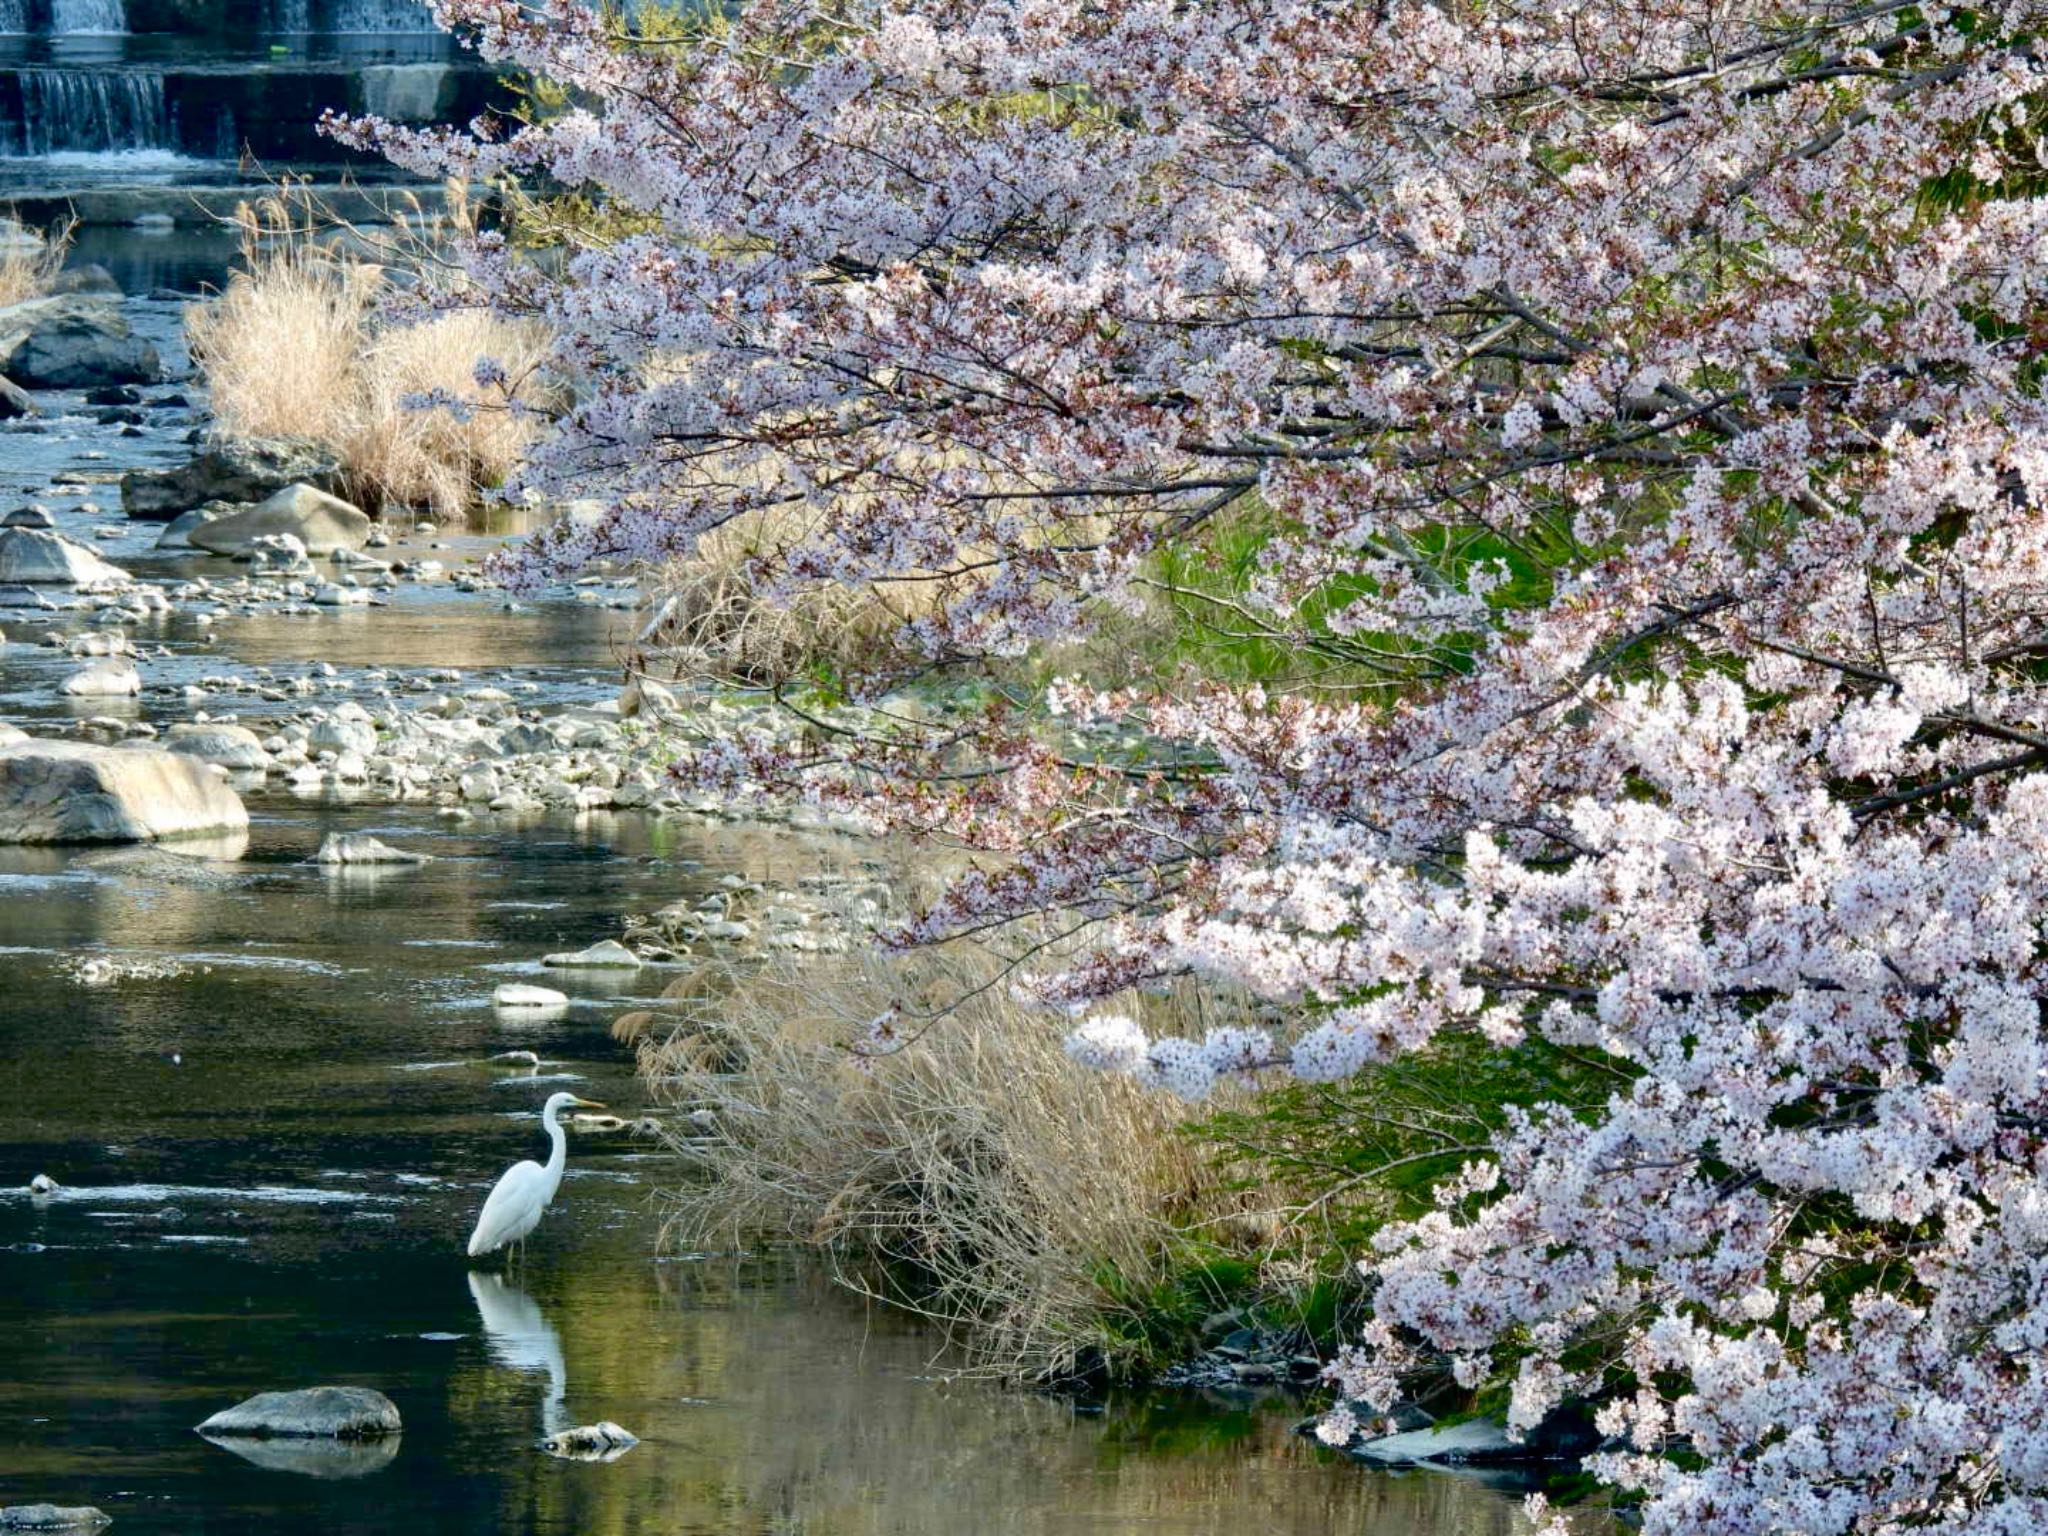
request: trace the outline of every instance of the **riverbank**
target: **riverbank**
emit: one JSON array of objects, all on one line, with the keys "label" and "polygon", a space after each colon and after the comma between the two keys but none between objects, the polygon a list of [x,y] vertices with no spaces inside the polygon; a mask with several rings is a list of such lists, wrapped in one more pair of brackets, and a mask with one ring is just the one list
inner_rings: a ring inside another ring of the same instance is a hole
[{"label": "riverbank", "polygon": [[[180,293],[120,298],[126,324],[161,355],[165,377],[123,406],[94,404],[87,389],[39,389],[40,414],[0,428],[0,514],[28,513],[129,576],[104,588],[16,587],[0,617],[0,712],[33,735],[92,742],[174,744],[220,766],[251,812],[250,832],[199,862],[172,849],[108,855],[17,849],[0,861],[15,898],[84,890],[92,920],[16,941],[7,963],[44,997],[31,1015],[61,1053],[9,1052],[24,1083],[58,1075],[92,1092],[10,1140],[23,1178],[47,1170],[67,1192],[13,1236],[39,1253],[98,1254],[91,1233],[229,1262],[260,1257],[323,1266],[380,1238],[388,1216],[438,1273],[441,1228],[453,1231],[496,1167],[528,1150],[531,1104],[509,1146],[486,1103],[565,1079],[614,1105],[625,1131],[578,1151],[570,1189],[617,1186],[584,1263],[640,1265],[659,1221],[649,1201],[676,1177],[654,1129],[698,1159],[747,1102],[743,1075],[721,1070],[718,1104],[659,1052],[670,1027],[689,1021],[694,979],[717,969],[805,986],[805,963],[871,948],[868,933],[910,894],[901,863],[798,808],[735,807],[679,788],[664,770],[676,751],[715,744],[737,730],[794,733],[799,725],[748,693],[630,682],[620,662],[648,619],[631,576],[589,578],[513,604],[480,570],[483,557],[536,514],[470,523],[385,521],[360,557],[271,573],[162,541],[164,523],[121,516],[122,480],[186,464],[209,426],[206,392],[184,352]],[[1245,1424],[1294,1478],[1375,1481],[1295,1436],[1311,1340],[1247,1309],[1271,1230],[1226,1232],[1188,1184],[1222,1186],[1154,1105],[1145,1112],[1173,1177],[1117,1245],[1062,1253],[1065,1367],[1049,1374],[1089,1380],[1083,1403],[1158,1415],[1219,1453],[1202,1475],[1213,1480]],[[253,1243],[245,1192],[281,1175],[255,1167],[276,1132],[330,1100],[375,1121],[392,1093],[407,1104],[404,1127],[294,1151],[285,1184],[370,1171],[379,1199],[295,1259],[282,1230]],[[236,1108],[257,1043],[204,1022],[227,1016],[272,1033],[285,1055],[326,1062],[368,1019],[383,1060],[357,1060],[331,1088],[306,1079]],[[222,1075],[199,1102],[189,1155],[240,1171],[220,1178],[176,1151],[142,1174],[108,1163],[203,1059]],[[433,862],[324,870],[303,864],[330,832],[361,832]],[[1103,1395],[1106,1377],[1206,1352],[1195,1395]],[[688,1263],[761,1247],[763,1226],[712,1220],[716,1197],[699,1202]],[[547,967],[542,957],[623,937],[641,964],[603,969]],[[95,1470],[58,1456],[59,1479],[23,1493],[106,1503]],[[578,1421],[609,1416],[657,1446],[673,1432],[629,1404],[594,1400]],[[64,1023],[82,1006],[123,1048],[105,1061],[79,1048]],[[485,1316],[486,1359],[554,1382],[546,1356],[494,1342]],[[507,983],[561,991],[563,1006],[537,1011],[492,1006]],[[69,680],[105,667],[133,671],[134,692],[66,693]],[[803,1047],[828,1076],[858,1070],[823,1032]],[[1086,1095],[1134,1091],[1077,1073],[1064,1091],[1076,1116]],[[295,1030],[278,977],[295,976],[315,1024]],[[871,1256],[861,1239],[825,1251],[849,1281]],[[552,1063],[535,1078],[485,1064],[513,1049]],[[945,1353],[942,1375],[989,1362],[985,1349]],[[1074,1192],[1048,1176],[1032,1196],[1039,1213]],[[106,1086],[129,1070],[150,1088],[141,1103]],[[846,997],[812,1025],[860,1023]],[[549,868],[540,893],[517,873],[536,855]],[[659,1092],[631,1076],[637,1043]],[[202,1230],[183,1220],[197,1207],[226,1224]],[[910,1311],[921,1305],[914,1285],[886,1293]],[[105,1189],[149,1191],[140,1201],[95,1199]],[[912,1353],[940,1348],[931,1333],[910,1331]],[[1471,1509],[1510,1519],[1489,1493]],[[461,1111],[422,1111],[420,1092]],[[462,1332],[442,1318],[419,1336]],[[444,913],[436,891],[467,893]]]}]

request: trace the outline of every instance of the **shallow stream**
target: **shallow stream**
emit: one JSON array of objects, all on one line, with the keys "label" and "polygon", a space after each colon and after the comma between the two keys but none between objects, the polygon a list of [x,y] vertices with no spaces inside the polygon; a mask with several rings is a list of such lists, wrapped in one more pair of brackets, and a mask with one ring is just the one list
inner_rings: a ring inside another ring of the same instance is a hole
[{"label": "shallow stream", "polygon": [[[0,1501],[99,1505],[121,1532],[860,1533],[1377,1533],[1381,1536],[1502,1536],[1521,1528],[1513,1497],[1470,1476],[1362,1471],[1292,1433],[1302,1408],[1283,1395],[1128,1394],[1089,1404],[949,1380],[937,1341],[898,1317],[870,1312],[786,1255],[660,1251],[660,1197],[679,1167],[632,1133],[577,1135],[562,1195],[518,1271],[466,1262],[461,1244],[490,1180],[514,1159],[540,1155],[539,1102],[562,1085],[633,1116],[646,1102],[608,1022],[673,974],[653,969],[622,986],[547,979],[576,997],[566,1015],[533,1025],[493,1012],[497,983],[541,978],[537,957],[615,934],[619,917],[690,895],[728,871],[793,883],[826,854],[807,834],[601,816],[451,823],[423,810],[253,794],[251,835],[223,861],[156,850],[0,850]],[[141,702],[65,707],[53,691],[68,662],[1,614],[0,718],[44,727],[81,713],[136,713],[161,725],[186,714],[174,685],[224,667],[463,668],[469,681],[533,680],[549,698],[597,697],[617,685],[608,658],[623,614],[568,600],[507,614],[492,595],[406,589],[389,608],[162,625]],[[94,541],[92,528],[120,520],[112,487],[55,489],[60,474],[174,460],[184,449],[163,430],[126,438],[79,415],[0,437],[0,503],[42,500],[66,530],[147,579],[168,581],[198,557],[152,560],[147,525]],[[360,1455],[239,1454],[195,1436],[192,1425],[251,1392],[325,1382],[373,1384],[396,1400],[407,1426],[397,1445]],[[367,831],[436,860],[366,876],[301,863],[329,830]],[[628,1426],[643,1443],[610,1464],[560,1462],[535,1448],[544,1432],[605,1418]],[[169,333],[174,309],[142,309],[142,324]],[[515,1048],[538,1053],[540,1069],[491,1059]],[[40,1172],[62,1187],[38,1198],[24,1188]]]}]

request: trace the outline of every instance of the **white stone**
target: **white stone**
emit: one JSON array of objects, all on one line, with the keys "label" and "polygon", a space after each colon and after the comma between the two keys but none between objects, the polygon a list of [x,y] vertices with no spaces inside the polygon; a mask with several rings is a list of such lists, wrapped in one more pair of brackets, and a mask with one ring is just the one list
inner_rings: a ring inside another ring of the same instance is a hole
[{"label": "white stone", "polygon": [[71,697],[114,697],[133,696],[141,692],[141,679],[134,666],[128,661],[110,658],[93,663],[66,679],[62,685],[62,692]]},{"label": "white stone", "polygon": [[322,865],[414,865],[430,862],[432,856],[393,847],[368,834],[329,833],[307,862]]},{"label": "white stone", "polygon": [[543,965],[555,968],[609,969],[638,969],[643,963],[636,954],[615,940],[603,940],[581,951],[551,953],[544,958]]},{"label": "white stone", "polygon": [[0,583],[59,584],[86,587],[120,586],[131,579],[128,573],[108,563],[94,552],[55,533],[25,528],[0,529]]},{"label": "white stone", "polygon": [[202,724],[178,724],[171,727],[166,743],[167,750],[185,754],[237,771],[262,771],[272,766],[273,757],[252,730],[220,721]]},{"label": "white stone", "polygon": [[1426,1428],[1372,1439],[1352,1448],[1352,1454],[1371,1460],[1396,1463],[1417,1462],[1447,1462],[1495,1459],[1527,1454],[1528,1447],[1510,1438],[1502,1426],[1486,1419],[1475,1419],[1448,1426]]}]

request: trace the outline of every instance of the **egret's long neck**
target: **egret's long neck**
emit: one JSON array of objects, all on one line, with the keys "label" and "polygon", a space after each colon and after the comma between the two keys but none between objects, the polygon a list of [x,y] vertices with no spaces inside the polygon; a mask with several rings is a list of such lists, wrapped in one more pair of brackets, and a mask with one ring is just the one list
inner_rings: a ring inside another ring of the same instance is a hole
[{"label": "egret's long neck", "polygon": [[551,1141],[551,1151],[545,1170],[552,1183],[559,1183],[565,1169],[566,1157],[566,1135],[557,1118],[557,1108],[551,1105],[544,1110],[544,1123]]}]

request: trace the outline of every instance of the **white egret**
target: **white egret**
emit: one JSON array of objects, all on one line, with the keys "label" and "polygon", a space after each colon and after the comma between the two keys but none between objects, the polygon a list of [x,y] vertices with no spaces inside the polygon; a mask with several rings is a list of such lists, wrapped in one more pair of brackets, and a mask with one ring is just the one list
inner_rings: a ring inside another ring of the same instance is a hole
[{"label": "white egret", "polygon": [[555,1093],[545,1103],[542,1118],[553,1148],[545,1166],[527,1159],[514,1165],[501,1176],[485,1202],[467,1246],[468,1256],[477,1257],[523,1239],[535,1228],[560,1186],[566,1164],[566,1135],[558,1121],[559,1113],[570,1107],[602,1108],[606,1106],[566,1092]]}]

